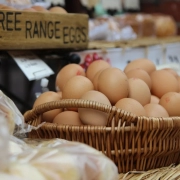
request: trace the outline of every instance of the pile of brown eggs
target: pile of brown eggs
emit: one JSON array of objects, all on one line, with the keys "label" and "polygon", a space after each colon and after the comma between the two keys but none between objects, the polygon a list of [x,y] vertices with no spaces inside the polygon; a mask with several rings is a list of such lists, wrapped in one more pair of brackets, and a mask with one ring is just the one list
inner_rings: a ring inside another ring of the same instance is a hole
[{"label": "pile of brown eggs", "polygon": [[[63,14],[67,13],[67,11],[61,7],[57,6],[53,7],[48,10],[41,6],[33,5],[35,6],[30,7],[32,8],[28,8],[22,9],[22,11],[37,12],[46,12],[55,13],[59,13]],[[13,7],[1,4],[0,5],[0,9],[3,10],[20,10]]]},{"label": "pile of brown eggs", "polygon": [[[86,72],[84,70],[80,65],[74,64],[69,64],[61,69],[56,78],[56,87],[60,90],[56,92],[49,91],[44,93],[37,98],[34,104],[34,107],[41,104],[52,101],[57,101],[61,99],[79,99],[92,100],[101,103],[114,106],[132,113],[138,116],[155,117],[165,117],[180,116],[179,106],[180,108],[180,76],[172,69],[167,68],[160,70],[156,70],[156,67],[153,62],[147,59],[137,59],[128,64],[123,71],[110,65],[106,61],[100,60],[95,61],[90,64]],[[101,125],[103,126],[107,124],[107,114],[95,110],[82,108],[74,109],[67,109],[58,109],[47,112],[43,114],[43,121],[52,122],[59,124],[76,125]]]}]

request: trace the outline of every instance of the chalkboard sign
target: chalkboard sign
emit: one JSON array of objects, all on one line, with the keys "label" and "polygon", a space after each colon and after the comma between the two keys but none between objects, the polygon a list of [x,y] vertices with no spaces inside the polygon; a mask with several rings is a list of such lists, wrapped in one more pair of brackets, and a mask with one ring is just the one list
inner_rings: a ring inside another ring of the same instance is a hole
[{"label": "chalkboard sign", "polygon": [[18,11],[4,10],[0,10],[0,49],[4,49],[8,50],[13,49],[44,49],[59,48],[66,49],[64,48],[81,49],[86,48],[88,43],[88,16],[80,14],[58,14],[54,13],[30,12]]}]

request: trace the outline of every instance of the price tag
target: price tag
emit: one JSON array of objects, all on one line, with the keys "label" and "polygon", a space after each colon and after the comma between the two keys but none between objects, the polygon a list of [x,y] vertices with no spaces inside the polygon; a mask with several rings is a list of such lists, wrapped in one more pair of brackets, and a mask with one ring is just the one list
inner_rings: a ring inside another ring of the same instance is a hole
[{"label": "price tag", "polygon": [[10,51],[8,52],[15,61],[19,67],[28,79],[29,81],[41,79],[49,76],[53,74],[55,74],[54,73],[50,67],[43,61],[36,56],[33,52],[27,51]]},{"label": "price tag", "polygon": [[107,51],[105,55],[102,57],[108,59],[110,64],[111,64],[112,67],[115,67],[120,69],[123,70],[124,66],[125,63],[123,61],[121,57],[122,53],[122,49],[120,48],[109,48],[111,49],[107,49]]},{"label": "price tag", "polygon": [[[104,9],[118,9],[120,12],[122,9],[122,2],[119,0],[113,0],[113,4],[112,1],[102,0],[101,1],[102,5]],[[97,0],[96,2],[98,2]]]},{"label": "price tag", "polygon": [[174,43],[172,44],[168,44],[166,47],[166,63],[177,63],[175,64],[180,65],[180,51],[179,53],[180,49],[180,43]]},{"label": "price tag", "polygon": [[143,48],[129,48],[125,50],[122,50],[121,56],[118,58],[123,60],[123,65],[122,63],[123,69],[121,70],[125,70],[124,69],[127,65],[127,64],[136,59],[143,58],[145,57],[145,49]]},{"label": "price tag", "polygon": [[153,63],[157,66],[164,64],[164,59],[162,58],[164,58],[163,54],[163,50],[162,46],[156,45],[157,46],[152,46],[148,47],[148,53],[147,58],[152,61],[153,61]]}]

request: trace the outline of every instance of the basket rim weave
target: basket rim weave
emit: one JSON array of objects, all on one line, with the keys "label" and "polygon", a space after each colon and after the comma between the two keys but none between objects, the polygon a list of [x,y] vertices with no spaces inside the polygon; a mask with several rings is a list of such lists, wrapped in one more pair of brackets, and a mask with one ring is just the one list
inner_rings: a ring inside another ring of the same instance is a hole
[{"label": "basket rim weave", "polygon": [[[26,112],[24,115],[25,122],[31,122],[37,118],[44,113],[51,110],[62,108],[87,108],[96,110],[107,113],[110,117],[114,116],[118,113],[120,118],[121,117],[123,122],[136,123],[140,120],[153,121],[153,128],[164,128],[162,129],[171,128],[180,128],[180,117],[177,116],[173,117],[165,117],[167,118],[161,117],[152,117],[142,116],[138,116],[134,114],[116,107],[114,106],[106,105],[95,101],[79,99],[61,99],[63,100],[49,102],[39,105],[32,109]],[[108,118],[107,127],[111,126],[111,121],[108,120],[113,118],[109,118]],[[161,123],[159,122],[163,122],[163,127],[161,127]],[[60,126],[69,126],[67,125],[57,125]],[[44,124],[48,124],[50,123],[46,123]],[[71,126],[73,125],[68,125]]]}]

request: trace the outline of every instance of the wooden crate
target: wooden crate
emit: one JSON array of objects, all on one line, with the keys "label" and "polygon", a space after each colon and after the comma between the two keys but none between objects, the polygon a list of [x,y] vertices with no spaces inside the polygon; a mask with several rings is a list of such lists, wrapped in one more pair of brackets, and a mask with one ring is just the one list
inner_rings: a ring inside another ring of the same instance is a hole
[{"label": "wooden crate", "polygon": [[0,10],[0,50],[29,49],[54,49],[58,48],[65,49],[85,49],[88,45],[88,16],[80,14],[61,14],[46,12],[35,12],[4,10]]}]

